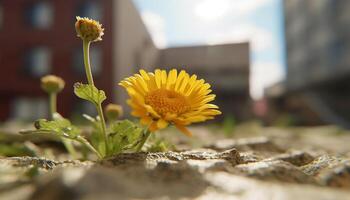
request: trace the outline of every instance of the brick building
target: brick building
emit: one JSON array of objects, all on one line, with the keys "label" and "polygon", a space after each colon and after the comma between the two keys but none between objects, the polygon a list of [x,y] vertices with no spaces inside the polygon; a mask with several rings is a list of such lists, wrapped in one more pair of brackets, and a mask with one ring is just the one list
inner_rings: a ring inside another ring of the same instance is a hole
[{"label": "brick building", "polygon": [[85,106],[72,95],[72,86],[74,82],[81,81],[85,81],[85,77],[82,59],[82,53],[81,42],[76,36],[73,23],[76,15],[89,16],[100,20],[107,27],[105,31],[104,42],[94,44],[91,54],[97,86],[106,90],[107,94],[111,96],[112,88],[112,53],[110,44],[112,39],[111,27],[112,19],[112,0],[106,0],[102,1],[94,0],[87,1],[79,0],[65,1],[55,0],[49,1],[27,0],[2,0],[0,2],[1,14],[0,41],[1,45],[0,50],[0,64],[2,67],[0,90],[0,119],[3,120],[9,117],[15,117],[27,119],[35,118],[46,113],[47,109],[46,97],[40,88],[40,77],[47,74],[55,74],[62,77],[66,80],[66,88],[59,97],[58,109],[62,114],[66,115],[70,112]]}]

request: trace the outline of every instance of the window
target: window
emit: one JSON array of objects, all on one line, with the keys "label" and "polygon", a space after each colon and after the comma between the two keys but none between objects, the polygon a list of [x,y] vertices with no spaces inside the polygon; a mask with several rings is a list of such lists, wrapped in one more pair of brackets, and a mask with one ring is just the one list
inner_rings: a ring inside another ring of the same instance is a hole
[{"label": "window", "polygon": [[40,77],[44,75],[49,74],[51,70],[51,50],[46,47],[38,47],[32,49],[25,55],[25,59],[24,68],[26,73],[28,73],[34,77]]},{"label": "window", "polygon": [[99,3],[97,2],[93,2],[89,1],[91,2],[86,2],[79,7],[78,10],[78,16],[84,17],[88,17],[96,20],[101,21],[102,17],[102,9]]},{"label": "window", "polygon": [[[101,73],[103,61],[102,63],[102,52],[100,48],[99,47],[95,47],[90,49],[90,55],[91,69],[94,76],[97,76]],[[85,75],[84,63],[83,56],[83,52],[80,48],[76,50],[73,55],[73,67],[76,72],[81,75]]]},{"label": "window", "polygon": [[21,97],[16,99],[12,102],[11,109],[11,117],[17,119],[21,120],[30,121],[36,120],[40,118],[46,117],[48,113],[48,104],[46,98],[35,98]]},{"label": "window", "polygon": [[26,18],[31,26],[40,29],[46,29],[50,27],[52,25],[53,21],[53,8],[50,2],[39,2],[29,7],[26,14]]}]

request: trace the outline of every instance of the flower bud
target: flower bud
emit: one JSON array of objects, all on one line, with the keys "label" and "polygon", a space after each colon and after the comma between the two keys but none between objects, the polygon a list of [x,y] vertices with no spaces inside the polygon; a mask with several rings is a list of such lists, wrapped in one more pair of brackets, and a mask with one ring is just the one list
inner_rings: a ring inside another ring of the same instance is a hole
[{"label": "flower bud", "polygon": [[92,42],[101,41],[102,39],[104,29],[103,29],[101,24],[97,21],[87,18],[76,17],[77,20],[75,24],[75,28],[77,33],[77,36],[81,38],[82,40]]},{"label": "flower bud", "polygon": [[116,120],[122,116],[123,114],[123,110],[121,106],[116,104],[108,104],[105,108],[105,113],[108,119],[112,121],[112,120]]},{"label": "flower bud", "polygon": [[61,78],[57,76],[53,75],[48,75],[41,78],[41,86],[44,91],[48,93],[57,93],[64,89],[65,84],[64,80]]}]

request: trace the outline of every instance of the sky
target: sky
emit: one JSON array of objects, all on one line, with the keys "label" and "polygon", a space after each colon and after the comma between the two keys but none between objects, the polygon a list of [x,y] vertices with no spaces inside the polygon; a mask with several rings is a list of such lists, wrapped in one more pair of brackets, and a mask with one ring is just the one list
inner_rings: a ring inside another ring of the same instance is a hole
[{"label": "sky", "polygon": [[147,28],[151,35],[154,42],[158,48],[163,48],[179,46],[204,45],[209,45],[231,43],[244,42],[249,41],[251,44],[250,60],[251,66],[250,85],[251,85],[250,91],[251,95],[254,99],[260,99],[263,95],[263,89],[272,84],[284,79],[285,75],[285,51],[283,29],[283,17],[282,0],[133,0],[137,7]]}]

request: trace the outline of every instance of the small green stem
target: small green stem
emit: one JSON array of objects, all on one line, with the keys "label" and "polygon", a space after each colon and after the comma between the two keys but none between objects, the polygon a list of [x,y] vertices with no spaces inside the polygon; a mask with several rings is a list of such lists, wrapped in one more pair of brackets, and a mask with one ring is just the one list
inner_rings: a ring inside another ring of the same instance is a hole
[{"label": "small green stem", "polygon": [[143,131],[145,131],[145,134],[142,140],[141,141],[140,145],[137,147],[136,152],[140,152],[142,149],[142,148],[151,134],[151,130],[150,132],[148,128],[147,128]]},{"label": "small green stem", "polygon": [[[88,84],[94,86],[94,82],[91,69],[90,62],[89,53],[90,43],[92,42],[84,40],[83,41],[83,46],[84,58],[84,62],[85,70],[88,82]],[[100,116],[102,130],[105,144],[106,154],[107,156],[108,154],[109,149],[108,144],[108,138],[106,128],[106,124],[103,113],[101,104],[97,104],[99,105],[95,105],[98,112],[99,118]]]},{"label": "small green stem", "polygon": [[53,117],[54,113],[58,112],[57,111],[57,93],[53,92],[52,92],[50,93],[49,94],[49,105],[50,119],[53,120]]},{"label": "small green stem", "polygon": [[98,114],[100,118],[102,130],[104,138],[106,150],[106,155],[109,155],[109,151],[108,138],[106,129],[106,124],[102,108],[101,104],[98,104],[96,107],[96,108],[98,112]]},{"label": "small green stem", "polygon": [[65,147],[69,153],[74,159],[78,159],[79,157],[79,156],[73,145],[72,141],[66,138],[61,137],[61,139]]},{"label": "small green stem", "polygon": [[101,159],[104,157],[91,145],[85,138],[81,137],[78,136],[77,140],[83,144],[90,150],[96,154],[99,158],[100,159]]},{"label": "small green stem", "polygon": [[91,69],[90,64],[89,51],[90,45],[90,41],[87,41],[83,40],[83,46],[84,58],[84,62],[85,70],[88,82],[90,85],[94,85],[94,83]]}]

